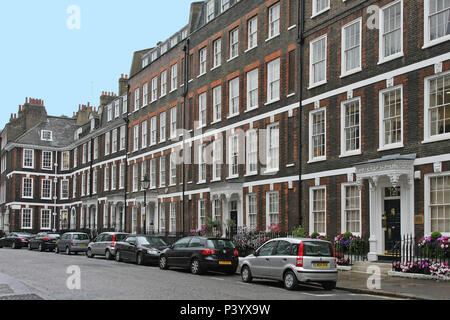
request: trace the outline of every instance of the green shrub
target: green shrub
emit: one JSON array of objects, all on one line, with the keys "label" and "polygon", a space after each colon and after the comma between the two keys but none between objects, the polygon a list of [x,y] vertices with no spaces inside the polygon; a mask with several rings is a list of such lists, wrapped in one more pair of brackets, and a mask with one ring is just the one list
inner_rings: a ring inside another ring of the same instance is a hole
[{"label": "green shrub", "polygon": [[298,238],[305,238],[307,237],[307,233],[306,232],[302,226],[299,226],[293,230],[293,237]]}]

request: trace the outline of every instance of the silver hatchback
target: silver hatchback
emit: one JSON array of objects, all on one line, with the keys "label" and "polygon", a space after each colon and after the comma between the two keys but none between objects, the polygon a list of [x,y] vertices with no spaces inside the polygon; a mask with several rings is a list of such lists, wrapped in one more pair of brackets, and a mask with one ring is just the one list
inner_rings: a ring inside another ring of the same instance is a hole
[{"label": "silver hatchback", "polygon": [[109,232],[105,232],[97,236],[93,241],[89,243],[88,248],[86,254],[88,258],[92,258],[97,255],[101,256],[105,256],[107,260],[113,260],[115,256],[116,252],[116,246],[117,242],[123,241],[128,235],[127,233]]},{"label": "silver hatchback", "polygon": [[241,275],[243,281],[249,283],[254,278],[266,279],[282,281],[286,289],[291,290],[295,289],[299,282],[314,282],[319,283],[327,290],[335,289],[338,278],[338,271],[333,246],[330,242],[321,240],[297,238],[279,238],[268,241],[253,254],[244,258],[241,264]]}]

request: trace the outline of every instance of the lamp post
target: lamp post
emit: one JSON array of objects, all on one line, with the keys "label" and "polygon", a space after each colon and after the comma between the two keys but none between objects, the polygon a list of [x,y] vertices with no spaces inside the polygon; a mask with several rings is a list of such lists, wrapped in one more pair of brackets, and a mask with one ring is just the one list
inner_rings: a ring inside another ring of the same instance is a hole
[{"label": "lamp post", "polygon": [[147,175],[145,175],[143,180],[141,181],[144,192],[144,230],[144,234],[147,234],[147,226],[146,222],[147,214],[147,199],[146,201],[147,190],[149,189],[150,185],[150,181]]}]

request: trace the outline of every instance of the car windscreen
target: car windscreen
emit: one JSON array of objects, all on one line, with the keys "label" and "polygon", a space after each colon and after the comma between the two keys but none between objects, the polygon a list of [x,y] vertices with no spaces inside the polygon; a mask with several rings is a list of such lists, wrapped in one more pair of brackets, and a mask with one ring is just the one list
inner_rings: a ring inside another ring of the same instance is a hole
[{"label": "car windscreen", "polygon": [[160,238],[144,237],[139,237],[139,243],[142,245],[149,245],[155,247],[160,247],[167,246],[167,243],[163,242],[165,241]]},{"label": "car windscreen", "polygon": [[233,243],[229,240],[223,239],[208,239],[207,242],[207,247],[211,249],[234,249],[235,247]]},{"label": "car windscreen", "polygon": [[116,240],[114,241],[120,242],[124,240],[128,235],[126,234],[116,234],[114,239]]},{"label": "car windscreen", "polygon": [[15,234],[19,237],[33,237],[33,235],[25,233],[17,233]]},{"label": "car windscreen", "polygon": [[48,234],[48,237],[52,239],[59,239],[60,237],[60,235],[58,234]]},{"label": "car windscreen", "polygon": [[318,241],[305,241],[307,242],[303,242],[303,256],[320,257],[333,257],[333,252],[331,243]]},{"label": "car windscreen", "polygon": [[73,237],[74,240],[89,240],[88,235],[86,234],[74,234]]}]

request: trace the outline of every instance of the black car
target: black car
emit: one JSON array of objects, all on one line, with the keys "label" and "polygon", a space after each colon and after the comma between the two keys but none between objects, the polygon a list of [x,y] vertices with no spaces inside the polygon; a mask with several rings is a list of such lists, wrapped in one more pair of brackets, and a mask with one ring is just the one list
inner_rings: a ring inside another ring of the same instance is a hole
[{"label": "black car", "polygon": [[29,250],[37,249],[42,252],[47,250],[52,251],[55,249],[57,240],[60,238],[60,234],[46,233],[39,233],[34,237],[29,240],[28,246]]},{"label": "black car", "polygon": [[12,233],[0,239],[0,248],[6,247],[10,247],[14,249],[20,249],[24,247],[28,247],[29,239],[33,237],[33,235],[32,234],[24,233]]},{"label": "black car", "polygon": [[115,258],[117,262],[124,261],[134,262],[140,265],[151,263],[158,264],[159,258],[161,251],[168,247],[167,243],[162,239],[158,237],[154,237],[145,235],[129,235],[121,242],[116,242],[116,251]]},{"label": "black car", "polygon": [[188,269],[194,274],[201,274],[208,271],[214,271],[223,272],[229,274],[235,274],[239,263],[238,252],[231,240],[219,238],[193,237],[187,237],[181,239],[167,249],[162,252],[160,257],[159,266],[161,269],[165,270],[171,267],[176,267]]}]

